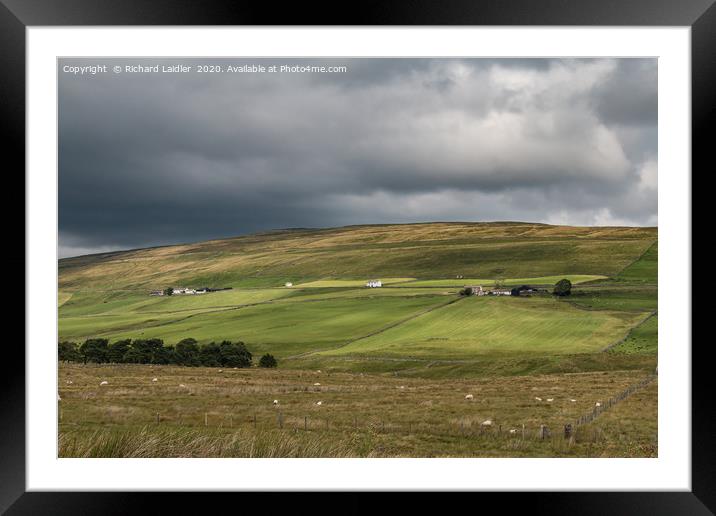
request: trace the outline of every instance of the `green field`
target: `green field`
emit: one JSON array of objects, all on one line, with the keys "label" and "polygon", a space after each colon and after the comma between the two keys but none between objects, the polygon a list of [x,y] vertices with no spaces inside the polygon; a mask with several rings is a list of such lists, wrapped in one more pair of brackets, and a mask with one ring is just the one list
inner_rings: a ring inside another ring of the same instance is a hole
[{"label": "green field", "polygon": [[[398,414],[390,380],[408,384],[423,397],[394,426],[412,425],[444,401],[430,400],[431,389],[447,400],[458,381],[466,390],[478,380],[484,393],[495,387],[488,406],[480,408],[479,417],[494,417],[508,425],[558,424],[574,407],[562,399],[558,414],[500,389],[531,389],[547,375],[556,394],[567,384],[571,393],[607,392],[654,371],[657,361],[658,253],[656,228],[584,228],[515,223],[438,223],[279,231],[231,239],[66,259],[59,262],[58,324],[60,340],[161,338],[168,346],[190,337],[204,344],[221,340],[243,341],[256,359],[267,351],[279,359],[279,372],[241,379],[260,382],[245,392],[232,383],[216,387],[211,369],[196,371],[201,401],[185,399],[179,391],[144,387],[132,390],[132,399],[87,398],[88,394],[59,386],[72,401],[61,429],[67,456],[103,453],[82,448],[93,430],[106,429],[110,434],[94,435],[95,440],[150,438],[144,426],[159,407],[189,407],[193,413],[229,414],[225,401],[214,397],[240,392],[249,399],[237,398],[232,406],[259,411],[266,421],[276,416],[254,394],[265,391],[270,396],[313,391],[299,379],[318,370],[341,377],[340,390],[320,389],[325,401],[342,408],[325,419],[339,430],[322,435],[327,444],[306,434],[290,446],[272,441],[266,456],[310,456],[309,448],[318,456],[488,456],[592,456],[597,455],[654,456],[652,419],[645,435],[637,434],[640,418],[654,418],[655,412],[622,416],[635,424],[626,438],[611,428],[593,427],[615,437],[609,440],[610,451],[561,443],[548,446],[510,442],[469,444],[454,435],[456,421],[476,421],[460,411],[463,399],[450,400],[435,420],[451,421],[448,429],[422,431],[417,437],[405,432],[358,434],[345,430],[353,414],[376,420]],[[545,290],[527,297],[460,297],[463,285],[491,287],[497,283],[509,287],[528,284]],[[132,385],[144,369],[122,365],[115,369],[67,370],[62,375],[111,374],[122,385]],[[149,296],[149,291],[171,287],[234,288],[200,295]],[[210,435],[226,456],[245,456],[221,426]],[[553,298],[550,287],[564,277],[574,284],[570,297]],[[302,401],[301,410],[285,414],[295,426],[316,411]],[[194,422],[179,425],[182,440],[201,439]],[[192,368],[173,368],[177,383],[194,382]],[[368,279],[382,279],[384,288],[364,288]],[[382,399],[379,412],[369,409],[376,394]],[[155,453],[169,457],[178,452],[162,448]],[[182,416],[166,414],[177,425]],[[379,393],[371,393],[371,385],[382,386]],[[160,393],[158,401],[142,398]],[[87,379],[86,390],[96,378]]]},{"label": "green field", "polygon": [[395,285],[399,287],[462,287],[468,285],[481,285],[486,288],[491,287],[498,281],[505,286],[511,287],[526,284],[534,286],[552,286],[558,281],[564,278],[569,279],[573,284],[577,284],[594,281],[602,279],[606,279],[606,276],[596,275],[585,275],[568,274],[559,276],[549,276],[522,278],[507,278],[503,279],[499,278],[485,279],[487,278],[477,279],[473,278],[420,280],[405,282]]},{"label": "green field", "polygon": [[447,358],[457,357],[464,358],[489,353],[549,354],[595,352],[618,340],[634,325],[644,318],[642,314],[635,315],[616,311],[583,311],[563,302],[548,298],[508,298],[471,297],[416,318],[394,328],[323,354],[361,354]]}]

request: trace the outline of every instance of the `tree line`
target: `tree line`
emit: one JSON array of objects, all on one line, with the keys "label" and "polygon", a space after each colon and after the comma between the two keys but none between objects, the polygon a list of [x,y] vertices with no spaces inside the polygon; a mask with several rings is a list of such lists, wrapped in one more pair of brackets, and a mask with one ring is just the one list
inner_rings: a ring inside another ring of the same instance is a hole
[{"label": "tree line", "polygon": [[[234,342],[226,340],[219,343],[213,342],[200,345],[196,339],[190,338],[183,339],[174,346],[164,344],[163,339],[124,339],[111,343],[105,338],[90,338],[80,344],[70,341],[59,341],[58,346],[58,359],[64,362],[149,364],[215,367],[233,367],[242,368],[251,367],[253,358],[243,342]],[[277,360],[270,354],[266,353],[259,360],[259,367],[277,367]]]}]

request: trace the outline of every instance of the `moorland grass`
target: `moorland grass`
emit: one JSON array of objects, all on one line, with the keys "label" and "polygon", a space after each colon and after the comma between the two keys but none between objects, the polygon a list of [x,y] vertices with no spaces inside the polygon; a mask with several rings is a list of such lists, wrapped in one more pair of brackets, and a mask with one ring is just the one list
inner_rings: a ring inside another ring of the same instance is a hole
[{"label": "moorland grass", "polygon": [[[166,366],[61,364],[59,372],[60,456],[183,457],[241,457],[402,456],[425,457],[454,456],[583,456],[604,454],[611,447],[608,441],[582,447],[540,441],[536,437],[540,425],[547,425],[556,434],[565,424],[590,411],[595,402],[608,399],[646,376],[643,371],[631,371],[468,379],[431,379],[396,377],[392,375],[347,374],[328,371],[191,368]],[[634,411],[630,415],[635,424],[653,414]],[[494,423],[486,432],[481,423],[488,419]],[[472,402],[464,398],[468,393],[475,395]],[[519,434],[510,434],[509,429],[519,429]],[[634,441],[642,438],[635,432]]]}]

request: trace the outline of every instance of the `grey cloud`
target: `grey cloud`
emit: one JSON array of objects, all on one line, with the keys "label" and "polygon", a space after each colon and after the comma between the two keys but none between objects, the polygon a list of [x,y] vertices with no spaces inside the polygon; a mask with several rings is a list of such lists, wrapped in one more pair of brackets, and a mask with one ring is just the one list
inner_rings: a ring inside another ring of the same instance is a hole
[{"label": "grey cloud", "polygon": [[[656,224],[656,189],[648,186],[656,158],[656,60],[652,59],[336,59],[180,60],[185,63],[348,65],[347,74],[115,74],[84,76],[59,73],[59,185],[60,245],[62,254],[192,241],[289,226],[322,227],[347,224],[441,220],[526,220],[546,222],[572,218],[574,224],[617,223]],[[176,64],[179,60],[105,60],[104,64]],[[59,65],[90,64],[98,60],[65,59]]]}]

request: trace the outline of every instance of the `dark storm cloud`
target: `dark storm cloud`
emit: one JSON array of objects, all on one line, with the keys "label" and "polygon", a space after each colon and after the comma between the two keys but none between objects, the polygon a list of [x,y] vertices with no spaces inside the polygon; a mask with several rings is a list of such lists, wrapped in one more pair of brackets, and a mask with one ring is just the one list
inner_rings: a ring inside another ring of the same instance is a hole
[{"label": "dark storm cloud", "polygon": [[[656,59],[258,59],[205,60],[65,59],[59,63],[59,213],[61,255],[200,240],[284,227],[321,227],[347,224],[441,220],[521,220],[577,224],[656,224]],[[78,75],[61,72],[64,65],[170,65],[178,63],[348,66],[347,73],[133,73]]]}]

